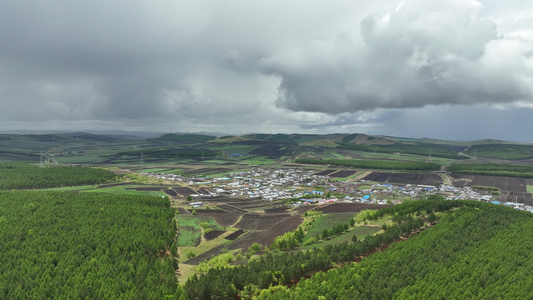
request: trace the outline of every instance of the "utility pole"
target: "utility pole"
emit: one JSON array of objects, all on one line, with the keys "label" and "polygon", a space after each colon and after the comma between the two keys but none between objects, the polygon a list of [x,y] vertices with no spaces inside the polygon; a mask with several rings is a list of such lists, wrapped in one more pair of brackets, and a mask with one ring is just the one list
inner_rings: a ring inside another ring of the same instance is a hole
[{"label": "utility pole", "polygon": [[143,164],[144,157],[143,156],[143,151],[141,151],[141,164]]},{"label": "utility pole", "polygon": [[43,153],[41,149],[40,154],[40,162],[39,166],[42,167],[43,167]]}]

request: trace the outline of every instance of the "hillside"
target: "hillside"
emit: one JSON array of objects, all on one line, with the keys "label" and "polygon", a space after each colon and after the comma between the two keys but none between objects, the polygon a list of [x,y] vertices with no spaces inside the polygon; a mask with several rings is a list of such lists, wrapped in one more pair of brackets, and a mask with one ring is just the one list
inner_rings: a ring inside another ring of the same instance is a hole
[{"label": "hillside", "polygon": [[398,298],[441,299],[445,298],[456,299],[524,299],[530,296],[529,288],[533,282],[530,267],[533,262],[533,256],[530,252],[533,247],[533,239],[526,233],[533,228],[533,215],[487,204],[474,207],[467,205],[442,217],[438,224],[403,242],[397,243],[383,252],[375,254],[357,264],[352,264],[346,267],[332,269],[326,273],[320,273],[307,280],[302,280],[297,286],[290,289],[280,287],[274,294],[262,293],[260,299],[310,299],[322,296],[326,299],[369,298],[385,299]]},{"label": "hillside", "polygon": [[[472,299],[505,298],[522,299],[527,298],[533,278],[529,269],[533,262],[533,239],[527,234],[533,227],[533,214],[516,211],[509,208],[480,202],[428,200],[409,202],[376,212],[370,212],[358,218],[370,222],[386,220],[402,226],[388,225],[384,234],[356,242],[291,254],[271,256],[248,265],[233,268],[212,270],[206,274],[187,282],[185,289],[190,299],[210,298],[216,295],[225,295],[231,299],[236,292],[257,296],[261,299],[370,299],[415,298],[430,299],[435,298]],[[415,235],[406,240],[393,236],[392,232],[404,232],[402,236],[412,231]],[[421,225],[415,221],[429,212],[420,233],[417,228]],[[209,294],[200,293],[206,286],[210,282]],[[375,253],[361,260],[368,251]],[[391,247],[385,248],[395,240]]]},{"label": "hillside", "polygon": [[[38,161],[41,152],[52,161],[69,164],[124,164],[133,165],[141,163],[193,163],[208,156],[217,163],[241,165],[263,165],[283,163],[290,163],[297,159],[370,159],[402,161],[430,161],[448,165],[456,161],[474,161],[478,159],[488,162],[506,163],[511,159],[526,164],[533,164],[533,145],[490,140],[468,142],[446,141],[430,139],[413,139],[361,134],[251,134],[240,136],[229,135],[218,137],[205,134],[180,134],[170,133],[154,138],[137,137],[128,135],[94,134],[80,132],[66,133],[36,135],[4,134],[0,135],[0,159],[15,160]],[[201,155],[189,155],[190,151],[197,152]]]}]

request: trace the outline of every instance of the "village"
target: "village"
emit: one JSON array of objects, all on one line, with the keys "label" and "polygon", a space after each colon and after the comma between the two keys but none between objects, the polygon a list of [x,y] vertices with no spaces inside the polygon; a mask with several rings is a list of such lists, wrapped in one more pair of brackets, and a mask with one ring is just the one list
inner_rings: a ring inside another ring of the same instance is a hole
[{"label": "village", "polygon": [[339,202],[378,204],[397,204],[410,199],[418,199],[425,195],[438,194],[450,200],[460,200],[458,199],[485,201],[514,207],[518,209],[533,212],[533,207],[514,202],[503,202],[495,201],[490,193],[481,193],[470,187],[458,187],[442,184],[440,186],[424,184],[419,184],[415,182],[403,184],[378,182],[361,179],[338,179],[325,175],[318,175],[316,170],[310,170],[294,168],[264,168],[258,167],[250,170],[227,174],[222,177],[189,177],[173,174],[141,173],[146,176],[185,183],[192,191],[186,195],[193,199],[193,204],[197,207],[202,206],[202,199],[208,199],[224,197],[251,199],[261,199],[266,201],[285,200],[293,206]]}]

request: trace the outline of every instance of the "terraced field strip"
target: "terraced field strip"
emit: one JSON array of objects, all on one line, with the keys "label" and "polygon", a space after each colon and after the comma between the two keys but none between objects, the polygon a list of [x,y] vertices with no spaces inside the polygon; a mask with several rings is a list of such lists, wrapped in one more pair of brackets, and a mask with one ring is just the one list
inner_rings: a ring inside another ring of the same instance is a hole
[{"label": "terraced field strip", "polygon": [[356,173],[356,171],[352,170],[340,170],[338,171],[333,173],[328,175],[328,176],[338,178],[345,178],[350,176]]},{"label": "terraced field strip", "polygon": [[339,170],[333,169],[327,169],[329,170],[325,170],[314,174],[314,175],[321,176],[325,176],[329,175],[338,171]]},{"label": "terraced field strip", "polygon": [[313,238],[320,235],[326,229],[328,230],[335,226],[344,224],[350,221],[357,213],[335,213],[333,214],[326,214],[322,215],[319,219],[314,222],[312,226],[308,231],[306,235],[303,240],[304,242]]}]

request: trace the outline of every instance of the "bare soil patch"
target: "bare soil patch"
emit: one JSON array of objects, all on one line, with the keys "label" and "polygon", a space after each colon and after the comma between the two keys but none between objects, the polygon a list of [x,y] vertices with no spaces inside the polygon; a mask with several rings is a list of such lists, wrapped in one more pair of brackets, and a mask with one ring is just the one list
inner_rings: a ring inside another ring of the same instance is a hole
[{"label": "bare soil patch", "polygon": [[103,184],[97,187],[100,188],[104,188],[115,187],[128,185],[132,185],[134,183],[132,182],[126,182],[122,183],[107,184]]},{"label": "bare soil patch", "polygon": [[303,219],[299,216],[291,216],[282,219],[276,223],[267,230],[258,231],[252,232],[236,242],[228,246],[229,249],[241,249],[244,251],[254,243],[256,242],[262,245],[267,246],[273,243],[276,237],[284,234],[287,232],[296,230],[301,223]]},{"label": "bare soil patch", "polygon": [[176,197],[178,194],[172,189],[164,189],[163,192],[172,197]]},{"label": "bare soil patch", "polygon": [[181,195],[185,197],[189,195],[196,194],[196,192],[190,188],[188,187],[178,187],[173,189]]},{"label": "bare soil patch", "polygon": [[190,214],[189,211],[184,208],[180,208],[182,207],[178,208],[179,213],[182,214]]},{"label": "bare soil patch", "polygon": [[230,213],[239,214],[241,215],[244,214],[248,213],[248,211],[243,209],[238,208],[234,206],[226,204],[220,204],[216,206]]},{"label": "bare soil patch", "polygon": [[437,186],[443,184],[443,180],[439,175],[431,173],[403,173],[381,172],[373,172],[370,174],[363,178],[366,180],[373,181],[382,183],[403,184],[414,184],[433,185]]},{"label": "bare soil patch", "polygon": [[129,190],[144,191],[150,192],[151,191],[160,191],[164,188],[162,187],[139,187],[135,188],[125,188],[125,190]]},{"label": "bare soil patch", "polygon": [[253,214],[245,214],[242,218],[235,226],[236,228],[248,230],[266,230],[270,228],[275,224],[286,218],[291,216],[288,214],[269,214],[265,215]]},{"label": "bare soil patch", "polygon": [[211,210],[205,209],[197,209],[196,212],[197,212],[197,216],[202,217],[212,217],[220,226],[227,227],[232,225],[236,223],[239,218],[241,214],[237,214],[229,213],[225,211],[221,210],[209,209]]},{"label": "bare soil patch", "polygon": [[325,176],[336,172],[339,170],[333,169],[327,169],[329,170],[326,170],[313,174],[319,176]]},{"label": "bare soil patch", "polygon": [[328,176],[336,178],[345,178],[350,176],[356,173],[358,171],[350,170],[342,170],[338,171],[328,175]]},{"label": "bare soil patch", "polygon": [[238,230],[234,232],[225,237],[225,239],[230,240],[234,240],[236,239],[244,233],[244,230]]},{"label": "bare soil patch", "polygon": [[283,213],[287,212],[288,207],[283,206],[281,207],[272,208],[268,209],[265,209],[265,213]]},{"label": "bare soil patch", "polygon": [[222,234],[226,232],[224,231],[218,230],[214,230],[208,233],[204,234],[204,238],[209,241],[210,240],[212,240],[216,238]]},{"label": "bare soil patch", "polygon": [[454,180],[453,185],[457,187],[476,186],[474,185],[483,186],[492,186],[500,189],[501,194],[495,197],[496,201],[507,202],[515,202],[524,203],[529,205],[533,205],[533,198],[531,194],[527,192],[527,185],[533,185],[533,179],[513,177],[479,175],[451,174]]}]

